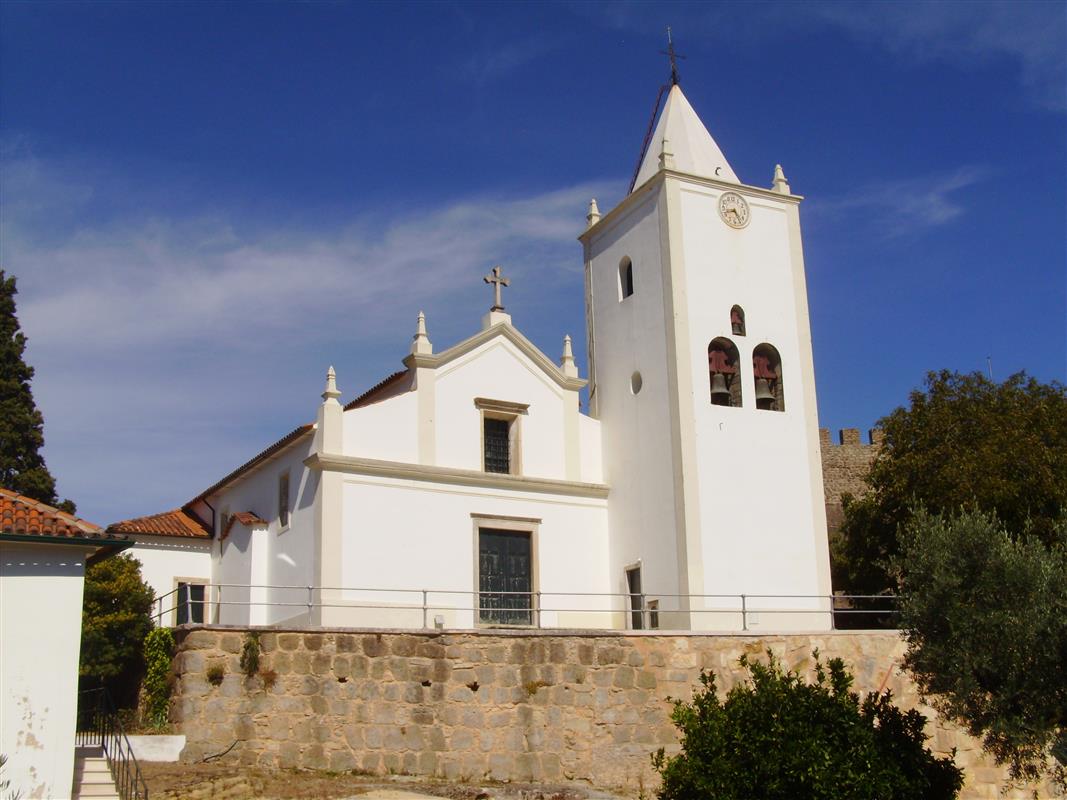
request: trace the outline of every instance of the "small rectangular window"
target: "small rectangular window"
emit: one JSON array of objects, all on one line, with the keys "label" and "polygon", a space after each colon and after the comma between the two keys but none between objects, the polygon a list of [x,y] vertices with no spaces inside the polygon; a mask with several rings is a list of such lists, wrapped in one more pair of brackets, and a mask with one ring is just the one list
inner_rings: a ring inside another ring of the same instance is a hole
[{"label": "small rectangular window", "polygon": [[176,596],[176,624],[197,623],[204,623],[205,585],[193,583],[179,582]]},{"label": "small rectangular window", "polygon": [[510,445],[510,420],[485,417],[483,421],[484,427],[484,468],[486,472],[509,474],[511,470]]},{"label": "small rectangular window", "polygon": [[287,470],[279,476],[278,493],[278,518],[280,528],[288,528],[290,521],[289,490],[289,474]]}]

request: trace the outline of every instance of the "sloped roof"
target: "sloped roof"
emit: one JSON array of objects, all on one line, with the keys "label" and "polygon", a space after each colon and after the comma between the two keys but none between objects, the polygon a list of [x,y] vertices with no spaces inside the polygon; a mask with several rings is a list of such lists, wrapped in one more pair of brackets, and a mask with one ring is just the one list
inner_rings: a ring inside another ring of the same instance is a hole
[{"label": "sloped roof", "polygon": [[89,561],[98,560],[134,544],[128,537],[111,533],[94,524],[48,505],[6,489],[0,489],[0,537],[64,544],[90,544],[99,547]]},{"label": "sloped roof", "polygon": [[220,480],[185,504],[188,507],[208,497],[229,484],[246,472],[275,455],[313,431],[314,424],[306,424],[300,426],[269,446],[252,458],[228,474]]},{"label": "sloped roof", "polygon": [[344,406],[344,410],[348,410],[364,406],[373,402],[401,379],[408,374],[409,370],[401,370],[390,375],[356,398]]},{"label": "sloped roof", "polygon": [[196,518],[182,509],[175,509],[167,512],[121,521],[108,526],[108,532],[127,534],[145,534],[163,536],[202,538],[210,538],[210,531]]},{"label": "sloped roof", "polygon": [[668,141],[668,151],[673,154],[674,168],[678,172],[735,183],[741,183],[720,149],[676,83],[671,89],[634,183],[634,188],[639,187],[659,171],[659,161],[665,137]]},{"label": "sloped roof", "polygon": [[234,525],[238,523],[249,528],[267,526],[269,523],[261,518],[253,512],[249,511],[231,513],[228,523],[222,533],[221,538],[226,539]]}]

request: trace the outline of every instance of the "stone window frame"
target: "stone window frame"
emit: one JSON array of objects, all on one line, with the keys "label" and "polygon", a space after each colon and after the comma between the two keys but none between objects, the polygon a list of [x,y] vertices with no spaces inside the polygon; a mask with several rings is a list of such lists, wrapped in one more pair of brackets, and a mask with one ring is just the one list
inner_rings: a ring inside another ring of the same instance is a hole
[{"label": "stone window frame", "polygon": [[531,582],[531,608],[532,623],[527,626],[517,625],[505,627],[524,629],[538,629],[540,625],[540,586],[539,545],[541,518],[526,517],[472,512],[470,516],[472,521],[473,553],[472,571],[473,575],[472,608],[474,627],[482,629],[499,629],[503,626],[491,623],[483,623],[480,618],[480,534],[482,529],[511,531],[528,534],[530,539]]},{"label": "stone window frame", "polygon": [[[210,581],[202,577],[174,576],[172,580],[174,602],[170,614],[173,626],[180,624],[208,624],[210,601],[209,593]],[[204,599],[200,601],[203,619],[201,623],[195,623],[191,619],[184,623],[178,623],[178,617],[180,596],[179,591],[182,585],[191,586],[204,586]]]},{"label": "stone window frame", "polygon": [[486,452],[485,429],[485,419],[502,420],[508,422],[509,450],[509,473],[489,473],[499,474],[522,475],[522,453],[522,417],[528,415],[529,404],[476,397],[473,403],[480,413],[479,424],[481,470],[487,473],[485,459]]}]

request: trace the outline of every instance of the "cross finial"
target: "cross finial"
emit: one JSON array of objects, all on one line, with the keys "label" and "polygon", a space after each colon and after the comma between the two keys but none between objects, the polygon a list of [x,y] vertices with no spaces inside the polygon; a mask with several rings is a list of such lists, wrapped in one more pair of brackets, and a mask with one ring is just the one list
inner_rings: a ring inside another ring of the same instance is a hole
[{"label": "cross finial", "polygon": [[484,282],[488,284],[494,284],[494,303],[490,310],[493,311],[504,311],[501,294],[501,286],[506,287],[510,285],[510,280],[501,276],[502,267],[498,266],[493,266],[491,273],[483,278]]},{"label": "cross finial", "polygon": [[668,45],[668,49],[664,51],[659,51],[663,54],[668,56],[671,68],[671,85],[678,85],[680,81],[677,65],[677,59],[685,60],[685,56],[676,52],[674,47],[671,28],[667,26]]}]

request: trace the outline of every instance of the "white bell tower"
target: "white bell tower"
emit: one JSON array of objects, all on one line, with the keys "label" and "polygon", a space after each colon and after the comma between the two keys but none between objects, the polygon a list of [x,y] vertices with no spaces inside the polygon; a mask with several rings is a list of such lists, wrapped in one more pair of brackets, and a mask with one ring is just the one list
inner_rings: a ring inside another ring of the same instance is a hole
[{"label": "white bell tower", "polygon": [[612,487],[609,502],[612,571],[621,592],[632,591],[635,569],[645,598],[658,601],[660,627],[723,630],[829,629],[831,592],[813,364],[799,215],[800,197],[792,194],[780,167],[775,168],[772,189],[743,185],[677,85],[673,84],[629,195],[605,216],[592,203],[584,235],[591,414],[601,419],[606,482]]}]

